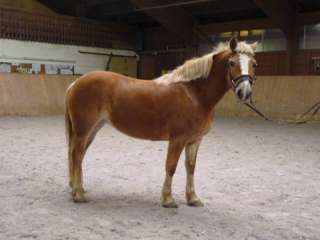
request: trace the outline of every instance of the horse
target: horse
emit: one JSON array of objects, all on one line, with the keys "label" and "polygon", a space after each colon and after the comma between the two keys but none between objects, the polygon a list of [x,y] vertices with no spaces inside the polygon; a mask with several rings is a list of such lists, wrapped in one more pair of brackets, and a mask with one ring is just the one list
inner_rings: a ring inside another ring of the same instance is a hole
[{"label": "horse", "polygon": [[65,110],[65,123],[68,146],[69,172],[69,184],[72,189],[71,194],[74,202],[85,202],[82,171],[82,162],[85,154],[100,128],[107,122],[121,132],[132,137],[143,139],[168,141],[168,146],[165,167],[165,179],[163,185],[161,202],[163,207],[172,208],[177,207],[171,191],[172,181],[181,152],[185,149],[185,166],[187,175],[186,184],[186,201],[189,206],[204,206],[196,193],[194,185],[194,174],[198,149],[204,135],[209,131],[214,118],[214,107],[229,89],[233,89],[237,97],[244,102],[250,98],[255,77],[255,69],[257,65],[254,54],[257,45],[239,41],[234,37],[229,42],[221,43],[211,52],[203,56],[189,60],[169,73],[153,80],[142,80],[107,71],[95,71],[87,73],[73,82],[66,91]]}]

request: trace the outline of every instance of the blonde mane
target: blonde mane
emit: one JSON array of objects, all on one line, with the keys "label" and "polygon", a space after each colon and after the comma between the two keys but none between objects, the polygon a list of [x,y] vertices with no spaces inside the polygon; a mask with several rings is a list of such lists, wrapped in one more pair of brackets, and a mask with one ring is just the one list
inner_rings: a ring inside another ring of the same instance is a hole
[{"label": "blonde mane", "polygon": [[[229,42],[225,42],[227,43],[222,43],[218,44],[218,46],[214,48],[213,52],[205,55],[201,57],[188,60],[182,65],[178,67],[172,71],[159,77],[153,80],[160,84],[168,85],[172,83],[183,82],[187,82],[201,78],[207,78],[209,75],[212,67],[213,61],[213,56],[225,51],[230,50]],[[237,46],[235,51],[241,53],[245,53],[254,55],[254,52],[251,46],[245,42],[238,42]]]}]

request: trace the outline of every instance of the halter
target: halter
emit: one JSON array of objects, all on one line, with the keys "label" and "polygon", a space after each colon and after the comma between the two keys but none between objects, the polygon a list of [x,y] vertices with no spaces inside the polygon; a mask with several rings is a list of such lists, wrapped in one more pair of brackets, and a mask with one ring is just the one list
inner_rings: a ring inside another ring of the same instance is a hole
[{"label": "halter", "polygon": [[[233,86],[234,91],[242,82],[243,82],[247,80],[249,80],[250,84],[253,85],[256,79],[255,75],[253,78],[251,75],[247,74],[242,74],[244,75],[239,75],[239,76],[235,78],[231,78],[231,82]],[[230,72],[229,73],[230,75]]]},{"label": "halter", "polygon": [[[256,80],[256,76],[252,77],[251,75],[247,74],[242,74],[244,75],[239,75],[239,76],[235,78],[231,78],[231,76],[230,76],[233,89],[235,91],[236,88],[243,82],[249,80],[250,84],[252,85],[254,84]],[[249,100],[249,102],[243,102],[244,104],[245,105],[255,112],[261,117],[264,119],[269,121],[270,119],[264,115],[261,111],[258,110],[253,101],[251,96]],[[229,75],[231,75],[230,72],[229,70]]]}]

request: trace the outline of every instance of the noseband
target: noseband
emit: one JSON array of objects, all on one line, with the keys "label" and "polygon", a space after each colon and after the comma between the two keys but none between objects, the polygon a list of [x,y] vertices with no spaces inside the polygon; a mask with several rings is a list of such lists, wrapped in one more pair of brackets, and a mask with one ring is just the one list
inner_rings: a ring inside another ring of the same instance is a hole
[{"label": "noseband", "polygon": [[231,78],[231,82],[233,86],[234,91],[242,82],[249,80],[250,84],[253,85],[256,79],[255,75],[253,78],[252,76],[247,74],[242,74],[244,75],[239,75],[239,76],[235,78]]}]

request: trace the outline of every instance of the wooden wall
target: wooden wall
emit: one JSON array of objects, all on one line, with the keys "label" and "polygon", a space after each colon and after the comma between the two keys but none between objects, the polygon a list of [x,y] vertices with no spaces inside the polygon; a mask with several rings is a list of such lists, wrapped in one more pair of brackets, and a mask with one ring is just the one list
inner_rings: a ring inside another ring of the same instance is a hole
[{"label": "wooden wall", "polygon": [[[298,75],[314,75],[313,64],[312,58],[317,57],[319,58],[320,56],[320,49],[314,49],[312,50],[302,50],[298,51],[295,64],[295,74]],[[318,72],[317,75],[320,75]]]},{"label": "wooden wall", "polygon": [[136,57],[119,57],[113,56],[111,60],[110,69],[110,71],[116,72],[125,75],[133,77],[137,77],[137,72],[138,70],[137,65],[137,61]]},{"label": "wooden wall", "polygon": [[182,64],[187,60],[195,56],[196,56],[195,52],[191,51],[180,52],[164,53],[159,53],[155,55],[153,54],[143,54],[140,56],[139,69],[139,77],[145,79],[152,79],[157,77],[161,75],[165,72],[169,70],[171,70],[178,66]]},{"label": "wooden wall", "polygon": [[[259,66],[257,69],[257,75],[286,75],[285,71],[286,61],[286,51],[279,51],[277,52],[267,52],[257,53],[256,56]],[[294,75],[320,75],[320,73],[314,72],[314,63],[312,59],[315,57],[320,57],[320,49],[312,49],[308,50],[301,50],[297,51],[295,58],[294,65],[294,72],[293,70]]]},{"label": "wooden wall", "polygon": [[154,56],[152,55],[141,55],[138,67],[138,77],[142,79],[152,79],[156,77],[157,72],[156,68],[157,68],[156,60],[158,59]]},{"label": "wooden wall", "polygon": [[[183,63],[184,61],[189,59],[198,54],[190,52],[181,52],[179,53],[164,53],[156,55],[142,55],[139,68],[139,77],[149,79],[161,75],[162,70],[171,70]],[[285,69],[286,63],[286,51],[277,51],[275,52],[260,52],[256,54],[256,59],[258,63],[257,74],[259,76],[282,75],[286,75]],[[296,56],[294,72],[294,75],[320,75],[320,73],[315,73],[314,71],[312,57],[320,57],[320,50],[299,50]]]},{"label": "wooden wall", "polygon": [[[166,48],[173,52],[175,48],[181,50],[185,48],[185,44],[171,33],[162,28],[152,28],[145,30],[143,42],[144,42],[144,50],[148,52],[158,50],[163,51],[162,54],[145,57],[143,54],[142,59],[139,69],[142,77],[146,77],[147,78],[159,76],[161,73],[162,69],[173,69],[188,59],[194,56],[200,56],[202,53],[186,54],[181,52],[180,54],[165,53]],[[271,75],[286,75],[286,69],[287,51],[275,51],[273,52],[260,52],[256,54],[256,56],[259,66],[257,69],[257,74],[262,76]],[[298,50],[295,56],[293,75],[317,75],[313,70],[313,66],[312,57],[320,57],[320,50]],[[147,57],[150,62],[145,61]],[[147,69],[145,69],[145,63]]]},{"label": "wooden wall", "polygon": [[78,77],[76,76],[46,75],[42,74],[38,75],[16,74],[0,74],[0,115],[21,115],[26,116],[39,115],[62,114],[64,111],[64,100],[65,92],[70,83]]},{"label": "wooden wall", "polygon": [[[50,75],[4,74],[0,74],[0,115],[38,115],[63,114],[64,110],[64,100],[65,92],[70,83],[75,80],[78,76],[56,75]],[[258,108],[272,118],[276,119],[295,120],[315,102],[320,100],[320,77],[312,76],[265,76],[258,78],[254,91],[254,98]],[[236,100],[234,93],[230,90],[217,106],[216,111],[218,116],[237,116],[244,117],[251,116],[256,117],[258,116]],[[320,113],[314,118],[320,120]]]},{"label": "wooden wall", "polygon": [[[291,121],[299,119],[302,113],[303,113],[314,104],[320,101],[320,76],[260,76],[257,80],[253,93],[253,98],[256,105],[261,111],[271,118],[277,120],[287,120]],[[237,100],[233,91],[229,91],[220,102],[216,109],[217,116],[238,116],[245,117],[249,116],[254,117],[258,117],[256,113],[255,113]],[[320,112],[312,119],[315,120],[320,120]]]},{"label": "wooden wall", "polygon": [[257,75],[285,75],[286,63],[286,52],[282,51],[278,51],[276,52],[261,52],[256,54],[256,58],[258,65],[256,72]]}]

